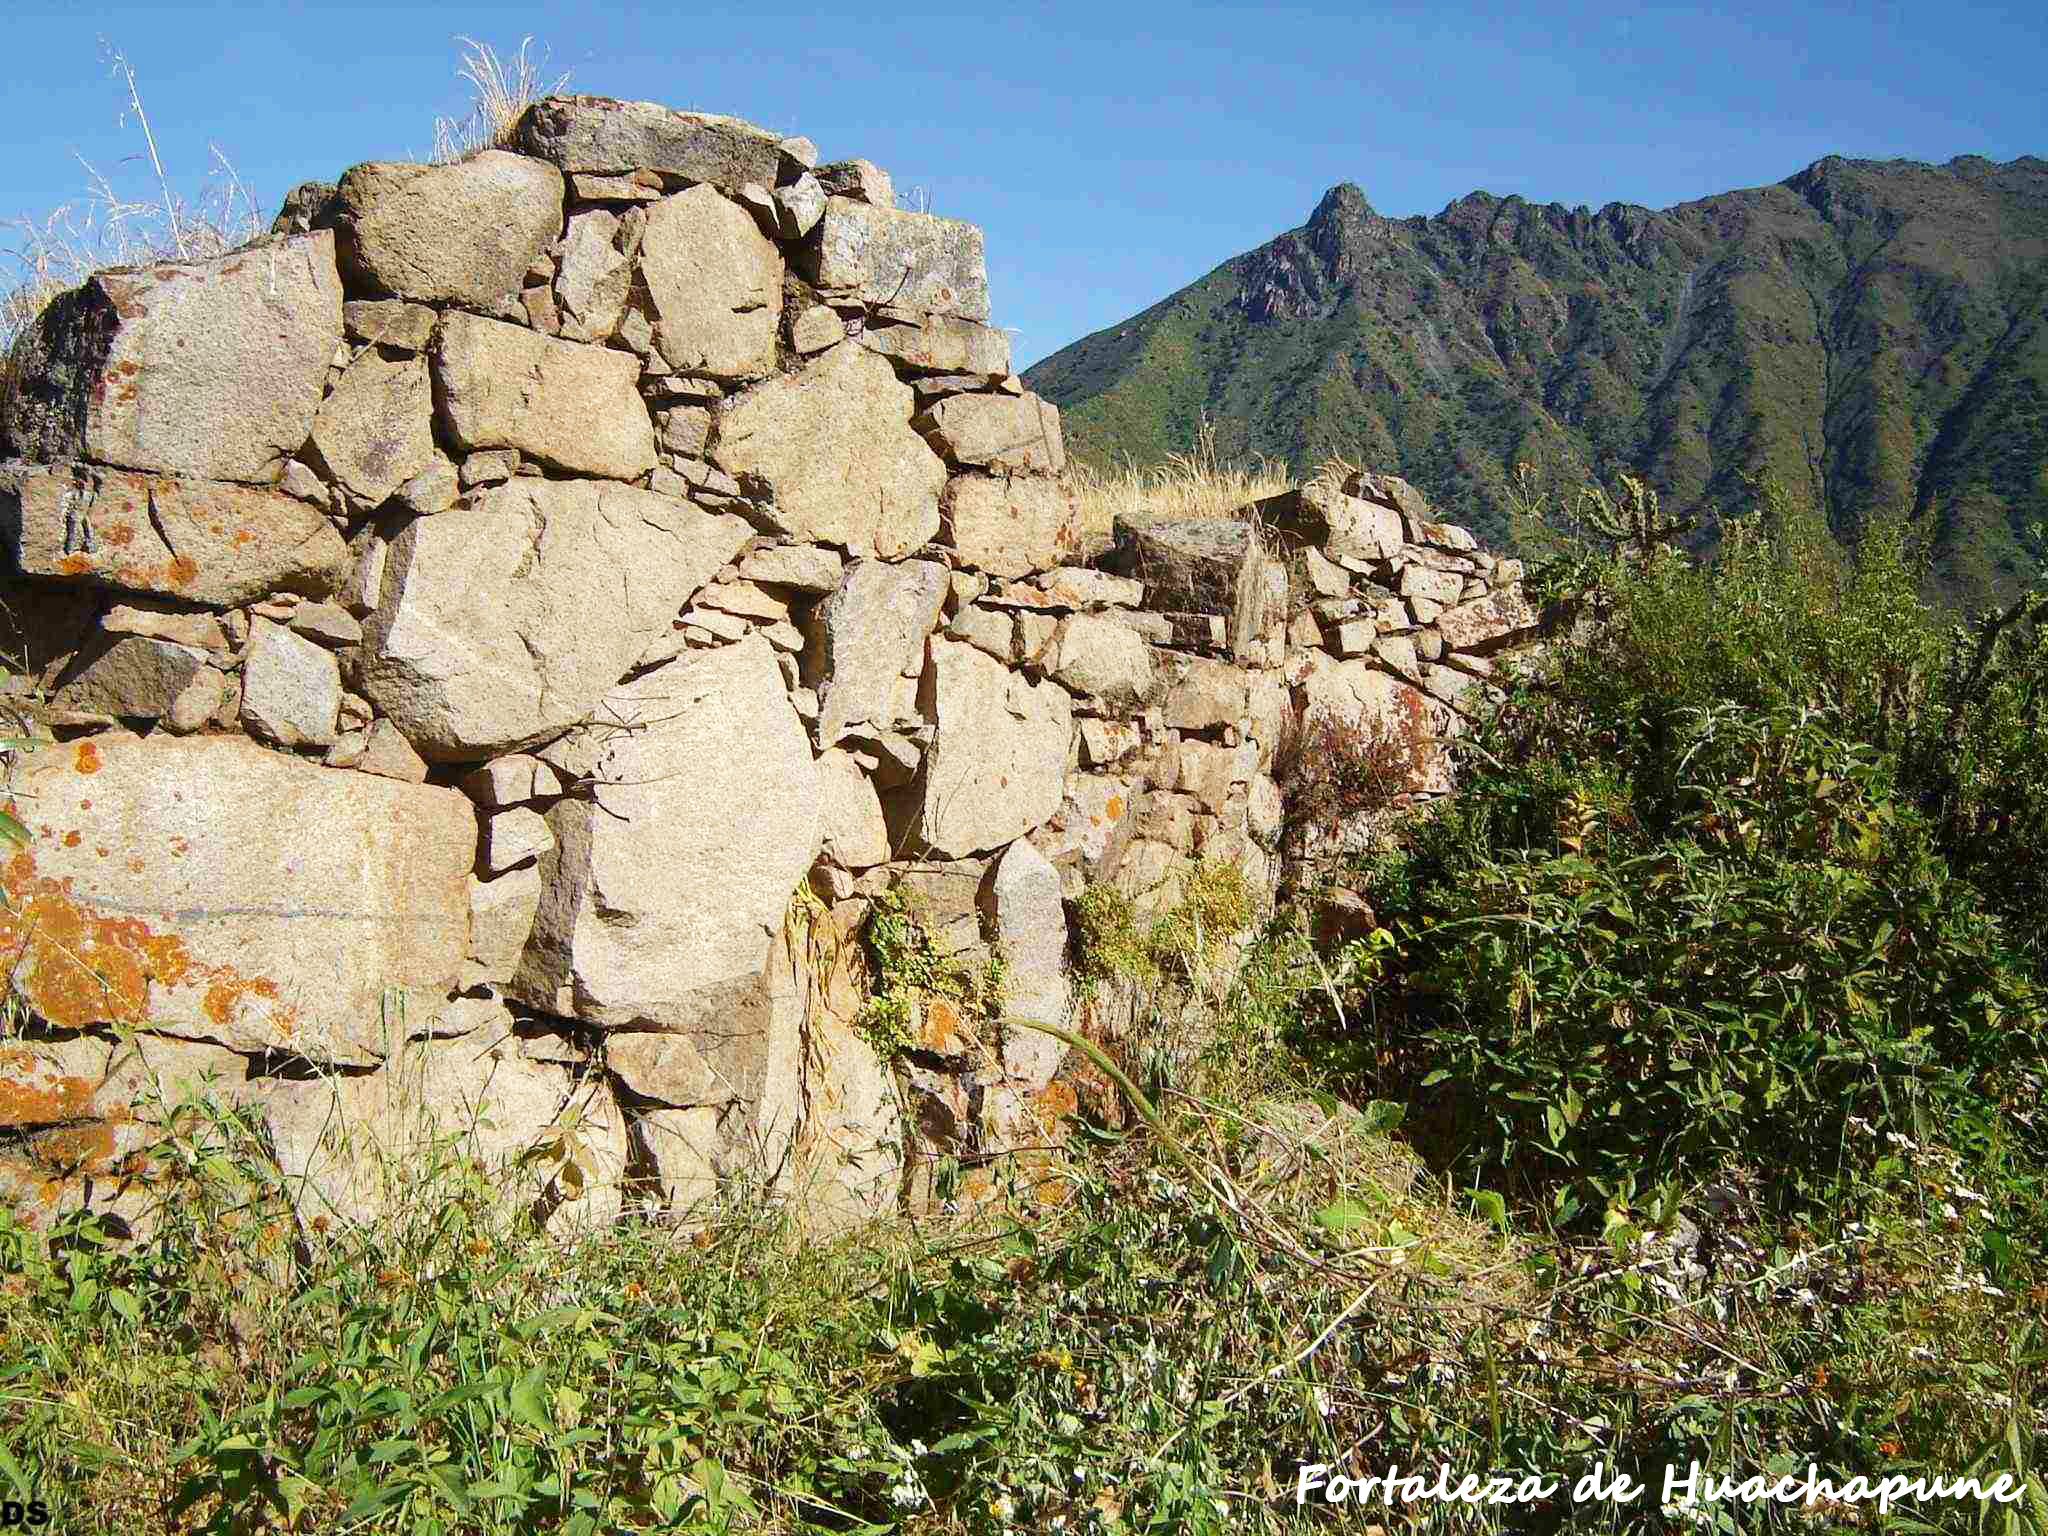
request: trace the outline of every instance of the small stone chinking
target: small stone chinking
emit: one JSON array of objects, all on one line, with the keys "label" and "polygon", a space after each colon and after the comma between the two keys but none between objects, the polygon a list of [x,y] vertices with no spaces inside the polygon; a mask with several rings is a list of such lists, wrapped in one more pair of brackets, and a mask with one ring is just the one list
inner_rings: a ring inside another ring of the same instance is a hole
[{"label": "small stone chinking", "polygon": [[[87,1204],[146,1220],[161,1105],[196,1086],[262,1116],[284,1175],[334,1219],[372,1220],[412,1138],[455,1134],[482,1164],[528,1173],[557,1229],[605,1223],[636,1202],[685,1210],[736,1177],[771,1183],[820,1229],[875,1218],[912,1196],[920,1156],[985,1159],[1045,1137],[1072,1098],[1049,1037],[964,1023],[946,1002],[912,1010],[893,1053],[862,1028],[863,980],[841,957],[880,906],[907,901],[962,973],[1001,955],[1004,1016],[1085,1027],[1090,1004],[1067,975],[1067,904],[1097,883],[1156,911],[1199,861],[1227,861],[1268,898],[1281,875],[1284,808],[1274,755],[1304,716],[1404,722],[1419,738],[1412,792],[1447,788],[1440,745],[1498,662],[1534,637],[1515,562],[1491,558],[1391,475],[1324,478],[1224,520],[1118,528],[1111,548],[1081,549],[1057,410],[1022,388],[991,312],[979,229],[896,206],[887,174],[733,119],[576,95],[531,106],[507,145],[442,165],[371,163],[293,192],[269,237],[216,260],[102,273],[52,304],[25,340],[0,417],[0,577],[53,738],[13,762],[5,796],[30,838],[6,853],[0,934],[19,1031],[0,1043],[0,1194],[39,1222]],[[576,1144],[576,1173],[526,1154],[550,1138]]]}]

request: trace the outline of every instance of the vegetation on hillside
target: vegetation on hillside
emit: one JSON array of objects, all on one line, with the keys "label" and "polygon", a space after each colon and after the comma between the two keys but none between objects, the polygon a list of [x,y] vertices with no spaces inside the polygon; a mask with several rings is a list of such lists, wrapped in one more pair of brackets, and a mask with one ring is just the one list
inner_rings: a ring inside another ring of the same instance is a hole
[{"label": "vegetation on hillside", "polygon": [[1224,424],[1223,453],[1265,455],[1301,473],[1335,451],[1393,465],[1492,543],[1507,537],[1511,466],[1533,462],[1567,481],[1637,469],[1710,541],[1721,519],[1741,513],[1751,478],[1772,475],[1816,505],[1845,544],[1871,524],[1910,516],[1931,531],[1934,588],[1962,606],[1988,606],[2024,588],[2048,551],[2029,530],[2048,513],[2048,161],[1962,158],[1943,166],[1827,159],[1783,183],[1657,211],[1614,204],[1598,212],[1473,193],[1430,218],[1383,219],[1352,185],[1332,189],[1307,222],[1120,324],[1075,342],[1028,370],[1027,383],[1062,407],[1070,447],[1082,462],[1156,464],[1188,449],[1204,414]]}]

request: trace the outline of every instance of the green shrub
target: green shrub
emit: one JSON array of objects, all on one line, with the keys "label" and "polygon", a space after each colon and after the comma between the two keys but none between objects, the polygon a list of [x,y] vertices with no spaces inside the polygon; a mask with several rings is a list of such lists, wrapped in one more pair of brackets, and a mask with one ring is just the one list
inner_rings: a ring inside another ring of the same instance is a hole
[{"label": "green shrub", "polygon": [[857,1022],[864,1033],[883,1055],[894,1056],[914,1044],[920,1009],[931,1001],[950,1001],[979,1017],[992,1019],[1000,1015],[1008,980],[1006,963],[999,947],[991,947],[987,960],[979,969],[965,964],[941,944],[913,899],[900,887],[877,897],[864,929],[871,981],[870,995]]},{"label": "green shrub", "polygon": [[1117,979],[1151,986],[1159,980],[1159,969],[1131,898],[1110,885],[1090,885],[1075,902],[1073,912],[1076,934],[1076,973],[1083,986]]},{"label": "green shrub", "polygon": [[[1873,532],[1852,563],[1787,527],[1733,526],[1715,563],[1701,567],[1659,547],[1581,562],[1581,600],[1594,621],[1477,732],[1463,755],[1461,792],[1370,871],[1370,899],[1401,941],[1389,979],[1340,1030],[1326,1014],[1305,1031],[1325,1052],[1370,1013],[1375,1048],[1342,1058],[1377,1093],[1405,1086],[1442,1154],[1552,1201],[1565,1218],[1594,1220],[1721,1169],[1748,1169],[1781,1205],[1808,1205],[1856,1174],[1845,1152],[1852,1123],[1913,1137],[1938,1124],[1986,1159],[2041,1133],[1999,1106],[2025,1102],[2042,1067],[2041,883],[2027,865],[2048,809],[2048,743],[2029,708],[2048,672],[2031,629],[1986,663],[1999,674],[1972,704],[1963,681],[1980,642],[1950,632],[1918,596],[1916,571],[1900,538]],[[2013,833],[2002,854],[1981,839],[1992,823]]]},{"label": "green shrub", "polygon": [[1654,1181],[1741,1162],[1786,1193],[1832,1187],[1852,1117],[1908,1134],[2000,1097],[2004,1072],[2038,1044],[2039,994],[1998,924],[1932,851],[1925,822],[1900,804],[1870,751],[1842,738],[1837,717],[1822,711],[1757,718],[1729,707],[1699,713],[1673,745],[1689,766],[1690,833],[1651,838],[1626,825],[1594,826],[1591,802],[1563,802],[1550,847],[1513,846],[1461,866],[1410,920],[1404,974],[1429,1067],[1422,1085],[1454,1084],[1466,1138],[1486,1160],[1538,1180],[1567,1175],[1567,1215],[1589,1191],[1622,1203]]}]

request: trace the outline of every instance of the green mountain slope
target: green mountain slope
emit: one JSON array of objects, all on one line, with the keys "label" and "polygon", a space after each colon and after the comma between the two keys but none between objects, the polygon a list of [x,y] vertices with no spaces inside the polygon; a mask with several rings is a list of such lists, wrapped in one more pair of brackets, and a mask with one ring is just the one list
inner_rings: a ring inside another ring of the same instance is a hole
[{"label": "green mountain slope", "polygon": [[1399,469],[1491,540],[1505,539],[1504,478],[1522,460],[1572,473],[1644,470],[1674,510],[1701,516],[1704,528],[1744,505],[1746,479],[1764,472],[1809,495],[1845,537],[1873,517],[1906,512],[1930,523],[1944,585],[1964,602],[1984,602],[2024,578],[2045,555],[2026,531],[2048,515],[2048,160],[1960,158],[1942,166],[1826,159],[1784,182],[1656,211],[1616,203],[1597,212],[1474,193],[1430,218],[1384,219],[1350,183],[1331,189],[1305,225],[1233,260],[1129,321],[1078,341],[1030,369],[1026,382],[1064,409],[1069,444],[1085,461],[1154,460],[1189,446],[1205,413],[1227,451],[1271,454],[1303,470],[1331,452]]}]

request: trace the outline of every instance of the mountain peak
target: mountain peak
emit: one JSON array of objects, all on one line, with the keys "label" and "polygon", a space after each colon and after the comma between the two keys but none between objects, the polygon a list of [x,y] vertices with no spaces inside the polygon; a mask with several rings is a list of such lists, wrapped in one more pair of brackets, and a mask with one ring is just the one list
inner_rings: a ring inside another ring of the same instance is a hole
[{"label": "mountain peak", "polygon": [[1347,220],[1355,220],[1373,217],[1375,212],[1362,190],[1354,183],[1347,181],[1332,186],[1321,198],[1309,219],[1309,229]]},{"label": "mountain peak", "polygon": [[[1154,463],[1189,449],[1189,423],[1220,408],[1226,444],[1307,470],[1334,453],[1392,467],[1481,536],[1503,542],[1509,532],[1513,467],[1526,459],[1573,473],[1632,469],[1657,487],[1667,511],[1712,526],[1753,506],[1747,477],[1766,473],[1808,495],[1837,528],[1894,516],[1924,519],[1939,553],[1935,581],[1974,606],[2004,601],[2029,579],[2037,555],[2025,530],[2048,514],[2037,381],[2048,353],[2048,297],[2006,275],[2038,268],[2048,217],[2048,162],[1960,160],[1951,168],[1831,155],[1815,159],[1782,185],[1741,189],[1660,211],[1621,202],[1598,208],[1474,191],[1429,217],[1383,218],[1351,182],[1328,187],[1306,218],[1125,324],[1044,360],[1026,382],[1063,410],[1069,454],[1091,464]],[[1729,433],[1730,401],[1755,425]],[[1899,442],[1929,444],[1921,456],[1893,451]]]},{"label": "mountain peak", "polygon": [[1376,240],[1384,242],[1390,230],[1389,222],[1376,213],[1360,188],[1349,181],[1332,186],[1319,201],[1304,230],[1307,246],[1313,251],[1330,278],[1341,283],[1355,268],[1360,257]]}]

